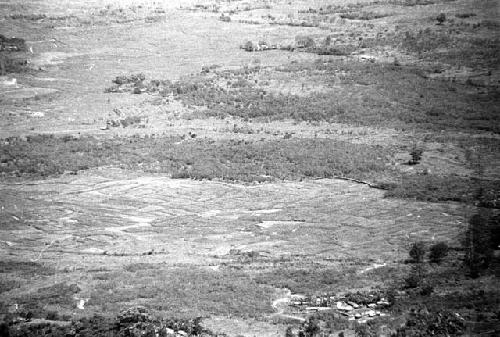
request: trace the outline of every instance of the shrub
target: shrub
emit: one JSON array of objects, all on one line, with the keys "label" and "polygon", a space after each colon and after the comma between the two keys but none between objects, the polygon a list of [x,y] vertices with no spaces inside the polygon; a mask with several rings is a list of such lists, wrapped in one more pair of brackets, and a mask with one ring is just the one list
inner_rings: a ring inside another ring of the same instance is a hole
[{"label": "shrub", "polygon": [[418,147],[415,145],[414,145],[410,153],[410,154],[412,158],[408,163],[410,165],[415,165],[419,163],[422,157],[423,151],[423,149]]},{"label": "shrub", "polygon": [[405,280],[405,287],[409,289],[419,288],[422,284],[424,279],[424,272],[425,274],[424,268],[420,265],[415,265],[411,270],[408,276]]},{"label": "shrub", "polygon": [[461,18],[462,19],[471,17],[476,16],[476,14],[471,12],[466,12],[468,13],[458,13],[455,15],[457,18]]},{"label": "shrub", "polygon": [[355,336],[360,337],[369,337],[371,336],[370,333],[368,326],[365,324],[356,324],[355,329]]},{"label": "shrub", "polygon": [[313,337],[320,332],[320,328],[317,319],[313,317],[310,317],[308,321],[305,323],[304,327],[305,335],[308,337]]},{"label": "shrub", "polygon": [[421,283],[421,279],[417,274],[411,273],[405,280],[405,288],[412,289],[419,287],[419,286]]},{"label": "shrub", "polygon": [[439,312],[433,312],[429,313],[425,307],[423,310],[419,310],[412,313],[408,319],[405,325],[397,329],[397,336],[412,336],[416,337],[433,336],[459,336],[463,334],[465,329],[465,322],[458,316],[453,311],[443,310]]},{"label": "shrub", "polygon": [[350,325],[349,321],[346,317],[340,316],[336,312],[332,311],[326,311],[322,312],[320,311],[313,316],[319,321],[322,322],[322,330],[329,331],[327,330],[334,331],[349,329]]},{"label": "shrub", "polygon": [[117,76],[112,82],[119,85],[133,83],[135,84],[140,82],[144,81],[146,77],[145,76],[143,73],[136,73],[138,74],[133,74],[128,76],[124,75],[125,76]]},{"label": "shrub", "polygon": [[313,49],[314,52],[319,55],[330,55],[343,56],[350,55],[355,49],[355,47],[351,45],[343,45],[341,46],[321,46]]},{"label": "shrub", "polygon": [[226,16],[223,14],[222,14],[219,19],[221,20],[219,21],[227,22],[231,22],[231,18],[228,14],[228,16]]},{"label": "shrub", "polygon": [[423,296],[428,296],[432,294],[434,290],[434,288],[431,284],[427,284],[421,288],[420,293]]},{"label": "shrub", "polygon": [[409,252],[409,255],[413,262],[420,263],[422,262],[425,254],[425,246],[424,242],[420,241],[420,242],[413,243],[411,248]]},{"label": "shrub", "polygon": [[444,257],[448,254],[449,249],[447,244],[443,242],[440,242],[430,247],[430,253],[429,257],[431,262],[438,263],[440,263]]},{"label": "shrub", "polygon": [[296,46],[299,48],[314,48],[315,46],[315,42],[313,38],[309,36],[305,36],[299,35],[295,37]]},{"label": "shrub", "polygon": [[48,311],[46,315],[46,319],[49,320],[59,320],[59,315],[57,311]]},{"label": "shrub", "polygon": [[437,19],[439,25],[443,24],[446,20],[446,17],[444,13],[440,13],[436,18],[436,21]]}]

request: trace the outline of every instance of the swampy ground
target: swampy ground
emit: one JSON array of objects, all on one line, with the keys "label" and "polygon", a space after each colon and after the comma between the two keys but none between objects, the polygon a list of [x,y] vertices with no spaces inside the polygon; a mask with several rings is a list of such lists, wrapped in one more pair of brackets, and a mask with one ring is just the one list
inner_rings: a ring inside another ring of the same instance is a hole
[{"label": "swampy ground", "polygon": [[[500,113],[499,6],[494,0],[353,0],[145,1],[11,0],[0,2],[0,35],[25,39],[25,50],[2,52],[7,74],[0,78],[0,255],[0,308],[4,324],[12,335],[87,335],[125,334],[124,330],[113,330],[107,322],[129,308],[144,307],[157,321],[200,319],[194,334],[238,336],[333,335],[358,336],[497,335],[500,318],[498,280],[500,161]],[[318,312],[293,305],[294,294],[310,298],[361,299],[371,296],[390,299],[384,315],[364,323],[336,309]],[[428,256],[432,246],[443,241],[449,249],[439,263]],[[420,241],[426,253],[422,260],[412,261],[408,251]]]}]

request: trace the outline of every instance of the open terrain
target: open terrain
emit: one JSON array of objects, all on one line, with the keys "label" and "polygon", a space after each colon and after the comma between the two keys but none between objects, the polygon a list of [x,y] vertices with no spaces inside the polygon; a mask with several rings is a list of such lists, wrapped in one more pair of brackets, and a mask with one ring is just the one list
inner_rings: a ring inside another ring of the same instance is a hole
[{"label": "open terrain", "polygon": [[499,250],[500,166],[500,8],[495,0],[290,0],[61,1],[49,0],[27,1],[9,0],[0,2],[0,50],[4,75],[0,77],[0,336],[376,336],[497,336],[500,332]]}]

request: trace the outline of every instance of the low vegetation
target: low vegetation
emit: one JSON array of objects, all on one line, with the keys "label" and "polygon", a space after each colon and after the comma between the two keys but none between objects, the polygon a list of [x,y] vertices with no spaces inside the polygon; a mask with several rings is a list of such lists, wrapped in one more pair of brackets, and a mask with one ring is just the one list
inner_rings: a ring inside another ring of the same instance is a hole
[{"label": "low vegetation", "polygon": [[422,158],[423,150],[423,149],[414,145],[412,148],[410,153],[411,159],[408,164],[411,165],[415,165],[419,163]]},{"label": "low vegetation", "polygon": [[[286,79],[294,73],[309,74],[311,81],[322,81],[327,93],[315,93],[304,96],[274,93],[266,88],[262,83],[266,83],[266,73],[260,67],[246,68],[240,71],[225,71],[188,77],[164,87],[161,92],[165,95],[172,94],[186,105],[206,107],[206,115],[219,117],[230,116],[260,120],[273,120],[292,119],[302,121],[322,121],[339,122],[357,125],[390,125],[398,128],[437,129],[447,129],[486,130],[497,132],[498,116],[494,107],[499,98],[494,95],[485,96],[465,93],[467,87],[462,84],[428,80],[421,69],[384,64],[371,64],[333,59],[322,62],[292,64],[275,69]],[[340,83],[347,89],[352,88],[349,94],[327,89]],[[410,46],[415,46],[415,42],[410,42]],[[302,81],[308,78],[302,75]],[[333,46],[335,50],[342,47]]]},{"label": "low vegetation", "polygon": [[417,263],[421,263],[423,260],[426,252],[425,243],[423,242],[417,242],[413,244],[412,245],[409,254],[410,257],[412,262]]},{"label": "low vegetation", "polygon": [[[414,53],[420,58],[428,60],[441,61],[446,61],[446,63],[457,66],[469,66],[474,68],[485,67],[490,67],[494,64],[499,61],[498,44],[498,40],[484,37],[477,31],[483,29],[480,24],[470,24],[466,23],[465,27],[461,27],[454,23],[447,26],[445,14],[435,17],[436,22],[442,23],[435,28],[427,28],[416,31],[405,31],[399,40],[403,49],[408,52]],[[473,35],[465,35],[460,32],[465,30],[472,33],[477,32]]]},{"label": "low vegetation", "polygon": [[356,145],[346,142],[321,139],[314,140],[296,139],[251,142],[238,140],[224,141],[191,140],[179,143],[179,138],[160,137],[156,138],[150,137],[119,138],[103,140],[91,137],[71,138],[58,138],[51,136],[34,136],[25,140],[14,138],[6,141],[1,145],[2,161],[1,172],[6,176],[39,177],[62,174],[67,171],[75,171],[111,165],[131,169],[140,168],[147,172],[169,173],[178,178],[239,180],[244,181],[254,181],[276,179],[326,178],[335,176],[366,177],[375,172],[385,171],[385,159],[389,152],[377,146]]},{"label": "low vegetation", "polygon": [[[479,202],[483,207],[494,208],[498,208],[500,199],[500,185],[498,181],[492,181],[462,177],[451,175],[446,175],[442,176],[426,174],[404,175],[399,183],[390,187],[386,194],[387,197],[391,197],[406,198],[427,201],[453,201],[469,203]],[[478,189],[482,189],[484,193],[478,197],[477,192]]]},{"label": "low vegetation", "polygon": [[163,137],[142,137],[103,139],[91,137],[59,137],[41,135],[30,136],[26,139],[14,138],[6,139],[0,146],[0,172],[4,178],[12,177],[33,178],[54,176],[99,167],[112,166],[127,169],[137,169],[152,173],[165,173],[177,178],[237,180],[248,182],[276,180],[294,180],[308,178],[322,178],[343,177],[371,181],[374,185],[387,190],[387,197],[398,197],[429,201],[447,201],[477,202],[477,188],[483,189],[479,200],[484,207],[497,208],[499,204],[500,182],[449,176],[404,174],[387,167],[387,163],[392,155],[390,150],[379,146],[373,146],[323,139],[287,139],[272,141],[245,141],[241,140],[217,141],[197,139],[179,142],[179,138]]},{"label": "low vegetation", "polygon": [[[299,121],[320,121],[339,122],[354,125],[371,125],[390,126],[403,130],[482,130],[498,132],[498,95],[485,95],[470,93],[466,84],[429,80],[427,75],[443,71],[430,67],[426,69],[399,66],[392,64],[369,64],[360,62],[332,59],[321,62],[310,62],[291,64],[276,68],[278,79],[294,82],[300,80],[292,74],[301,73],[301,81],[321,82],[325,92],[311,93],[307,95],[295,95],[271,90],[267,87],[269,72],[274,69],[264,69],[259,66],[244,68],[240,70],[204,72],[194,76],[185,77],[175,82],[156,80],[120,84],[108,90],[120,92],[158,92],[164,96],[172,96],[187,106],[203,107],[205,115],[223,118],[229,116],[262,121],[292,119]],[[344,54],[346,46],[322,46],[313,48],[319,54]],[[412,40],[412,33],[408,33],[407,42],[409,47],[418,48],[418,42]],[[336,91],[331,88],[341,83],[346,91]],[[422,33],[424,37],[431,34]]]},{"label": "low vegetation", "polygon": [[257,284],[247,274],[234,271],[209,271],[199,268],[172,268],[157,266],[157,268],[136,269],[132,271],[108,273],[105,278],[101,273],[96,279],[90,301],[86,304],[99,312],[116,313],[120,310],[128,308],[131,302],[140,303],[147,299],[147,306],[167,317],[192,318],[199,316],[220,315],[237,315],[241,317],[260,317],[272,311],[269,299],[274,291],[271,287]]},{"label": "low vegetation", "polygon": [[145,307],[140,306],[136,306],[123,311],[114,316],[110,315],[95,315],[78,319],[75,319],[70,322],[65,322],[49,320],[35,323],[29,322],[23,324],[19,324],[15,329],[8,329],[8,323],[1,327],[2,336],[21,337],[49,336],[60,337],[68,336],[81,337],[99,336],[116,337],[133,337],[137,336],[148,337],[169,337],[173,335],[182,336],[197,336],[204,337],[217,336],[210,331],[204,328],[200,324],[201,318],[185,319],[164,318],[156,315]]},{"label": "low vegetation", "polygon": [[439,263],[447,256],[449,248],[447,244],[444,242],[440,242],[435,244],[430,247],[430,252],[429,257],[430,261],[435,263]]}]

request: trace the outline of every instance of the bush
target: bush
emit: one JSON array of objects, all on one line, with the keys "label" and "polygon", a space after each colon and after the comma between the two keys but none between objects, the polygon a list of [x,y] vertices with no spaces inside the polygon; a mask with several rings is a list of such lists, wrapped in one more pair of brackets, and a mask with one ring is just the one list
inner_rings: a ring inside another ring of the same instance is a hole
[{"label": "bush", "polygon": [[412,336],[416,337],[433,336],[459,336],[463,334],[465,329],[465,322],[453,312],[445,310],[438,312],[433,312],[429,313],[425,307],[423,310],[414,311],[408,319],[405,325],[397,329],[397,336]]},{"label": "bush", "polygon": [[226,16],[223,14],[222,14],[219,19],[221,20],[219,21],[227,22],[231,22],[231,18],[228,14],[228,16]]},{"label": "bush", "polygon": [[423,296],[427,296],[431,295],[434,291],[434,287],[431,284],[427,284],[421,288],[420,293]]},{"label": "bush", "polygon": [[355,327],[355,336],[360,337],[370,337],[371,335],[369,329],[366,324],[357,324]]},{"label": "bush", "polygon": [[309,36],[305,36],[299,35],[295,37],[296,46],[299,48],[314,48],[315,46],[315,42],[313,38]]},{"label": "bush", "polygon": [[317,318],[311,317],[305,322],[304,327],[305,335],[308,337],[313,337],[320,332],[320,329]]},{"label": "bush", "polygon": [[48,311],[46,315],[46,319],[49,320],[59,320],[59,315],[57,311]]},{"label": "bush", "polygon": [[416,146],[413,146],[412,150],[411,150],[410,154],[412,158],[408,163],[410,165],[415,165],[419,163],[422,157],[423,151],[423,149]]},{"label": "bush", "polygon": [[425,272],[422,266],[423,265],[415,265],[411,270],[408,276],[405,280],[405,287],[411,289],[417,288],[421,286],[423,282],[424,278],[424,274]]},{"label": "bush", "polygon": [[446,21],[446,17],[444,13],[440,13],[436,18],[436,19],[438,22],[438,24],[441,24],[445,22]]},{"label": "bush", "polygon": [[413,289],[419,287],[421,283],[421,278],[417,275],[413,273],[411,273],[405,280],[405,287],[409,289]]},{"label": "bush", "polygon": [[447,244],[443,242],[440,242],[430,247],[430,253],[429,257],[431,262],[436,263],[440,263],[445,256],[447,256],[449,248]]},{"label": "bush", "polygon": [[333,311],[321,311],[313,315],[320,322],[322,322],[322,330],[329,331],[336,331],[349,329],[350,323],[347,318],[348,317],[339,316],[337,312]]},{"label": "bush", "polygon": [[468,13],[458,13],[454,15],[458,18],[459,18],[463,19],[471,17],[476,16],[476,14],[471,12],[466,12]]},{"label": "bush", "polygon": [[411,248],[409,252],[409,255],[413,262],[420,263],[422,262],[425,254],[425,246],[424,242],[420,241],[420,242],[413,243]]}]

